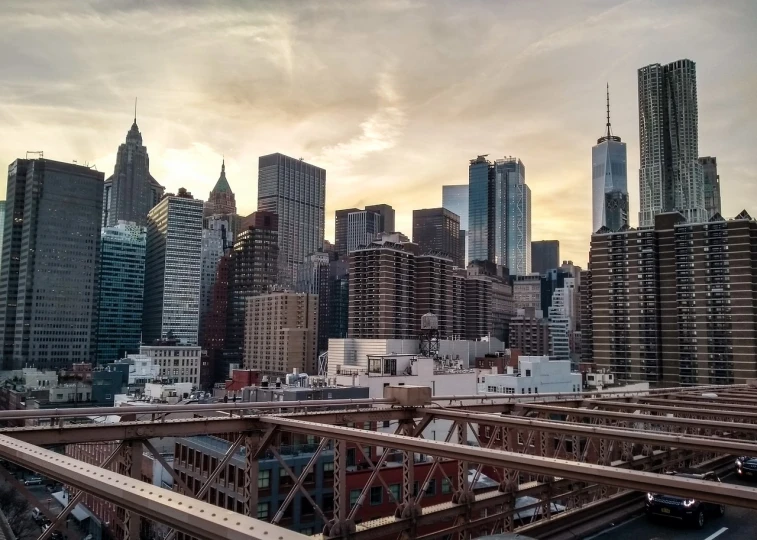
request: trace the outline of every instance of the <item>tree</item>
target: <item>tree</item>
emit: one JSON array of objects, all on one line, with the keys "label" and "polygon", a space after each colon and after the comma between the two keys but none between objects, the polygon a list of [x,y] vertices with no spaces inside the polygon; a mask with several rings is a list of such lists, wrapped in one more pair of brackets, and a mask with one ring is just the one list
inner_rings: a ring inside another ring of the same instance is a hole
[{"label": "tree", "polygon": [[30,505],[26,498],[21,494],[13,489],[9,484],[5,484],[0,487],[0,510],[4,514],[9,525],[17,540],[32,540],[38,537],[39,529],[31,516],[31,510]]}]

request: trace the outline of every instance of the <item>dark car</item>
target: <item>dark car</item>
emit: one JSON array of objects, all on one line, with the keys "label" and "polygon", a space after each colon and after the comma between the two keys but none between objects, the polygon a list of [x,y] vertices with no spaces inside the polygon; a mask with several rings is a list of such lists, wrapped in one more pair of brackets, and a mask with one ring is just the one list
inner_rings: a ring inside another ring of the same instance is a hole
[{"label": "dark car", "polygon": [[757,457],[751,456],[742,456],[735,460],[736,470],[739,477],[744,478],[757,478]]},{"label": "dark car", "polygon": [[[646,513],[649,518],[669,518],[691,524],[700,529],[704,526],[708,516],[722,516],[725,512],[725,506],[701,501],[697,499],[688,499],[676,496],[653,493],[647,493],[646,499]],[[702,473],[676,472],[668,474],[682,477],[715,482],[720,482],[718,476],[713,472]]]}]

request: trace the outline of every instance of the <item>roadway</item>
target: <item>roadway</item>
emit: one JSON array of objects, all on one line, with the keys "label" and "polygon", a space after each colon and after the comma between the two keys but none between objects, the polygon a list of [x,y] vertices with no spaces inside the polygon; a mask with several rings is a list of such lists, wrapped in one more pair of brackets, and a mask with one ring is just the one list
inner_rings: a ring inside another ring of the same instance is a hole
[{"label": "roadway", "polygon": [[[719,518],[712,516],[701,530],[686,526],[673,521],[669,522],[660,521],[650,522],[645,515],[638,516],[596,535],[591,536],[585,540],[748,540],[757,539],[757,511],[736,507],[728,507],[724,516]],[[753,487],[757,486],[757,482],[749,482],[731,475],[723,481],[732,484]]]}]

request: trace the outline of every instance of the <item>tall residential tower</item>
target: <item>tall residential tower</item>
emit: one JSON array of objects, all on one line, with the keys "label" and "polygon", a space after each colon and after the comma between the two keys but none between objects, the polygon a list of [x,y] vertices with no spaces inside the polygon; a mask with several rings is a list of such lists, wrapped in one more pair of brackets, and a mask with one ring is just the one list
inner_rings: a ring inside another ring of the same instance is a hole
[{"label": "tall residential tower", "polygon": [[640,203],[639,226],[644,227],[654,226],[654,216],[661,213],[679,211],[688,222],[703,222],[709,218],[705,205],[704,184],[702,166],[698,159],[698,118],[696,68],[694,61],[683,59],[666,65],[652,64],[638,70],[639,131],[640,137]]}]

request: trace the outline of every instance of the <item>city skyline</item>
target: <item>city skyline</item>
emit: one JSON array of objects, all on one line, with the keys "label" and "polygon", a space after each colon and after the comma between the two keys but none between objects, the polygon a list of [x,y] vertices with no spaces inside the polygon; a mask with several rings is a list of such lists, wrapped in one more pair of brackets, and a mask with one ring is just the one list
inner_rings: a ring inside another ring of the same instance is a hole
[{"label": "city skyline", "polygon": [[[584,2],[570,6],[550,3],[551,20],[543,20],[544,7],[478,2],[460,10],[458,6],[411,2],[297,5],[263,4],[246,10],[235,4],[211,8],[166,3],[158,10],[75,7],[47,0],[31,17],[25,3],[9,2],[0,18],[5,23],[4,50],[18,59],[0,78],[7,99],[0,131],[0,158],[8,164],[28,150],[44,150],[46,158],[94,164],[108,176],[114,169],[116,151],[133,119],[133,98],[139,96],[137,120],[150,156],[151,173],[172,193],[181,187],[205,195],[218,177],[218,161],[224,156],[241,215],[256,210],[257,157],[275,152],[302,158],[328,171],[326,238],[333,239],[333,211],[383,201],[397,208],[397,229],[409,234],[413,209],[441,205],[441,185],[465,183],[468,158],[483,152],[518,155],[529,167],[529,184],[533,193],[533,239],[560,239],[564,258],[586,264],[591,220],[591,182],[588,152],[604,122],[603,97],[607,80],[613,89],[613,127],[627,141],[631,225],[637,225],[638,195],[637,70],[650,63],[689,58],[698,63],[699,153],[718,157],[724,216],[737,214],[736,188],[746,198],[757,196],[757,172],[751,171],[749,140],[755,129],[755,100],[750,96],[757,60],[748,57],[757,39],[748,32],[757,8],[747,1],[695,5],[679,2]],[[481,33],[480,17],[517,19],[523,22],[513,33],[501,36],[495,23]],[[458,77],[474,64],[503,66],[486,72],[486,85]],[[111,62],[113,49],[127,34],[136,44],[129,56]],[[32,37],[51,54],[41,55],[17,46]],[[338,44],[329,38],[337,27],[342,34]],[[354,51],[344,68],[344,47]]]}]

